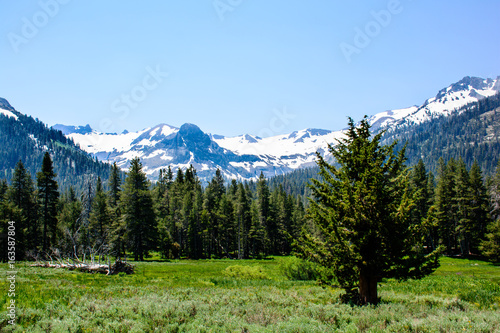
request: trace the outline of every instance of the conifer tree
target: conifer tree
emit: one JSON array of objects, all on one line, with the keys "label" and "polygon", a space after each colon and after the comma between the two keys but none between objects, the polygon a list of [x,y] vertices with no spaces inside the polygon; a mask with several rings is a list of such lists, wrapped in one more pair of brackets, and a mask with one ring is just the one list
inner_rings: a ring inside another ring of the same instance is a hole
[{"label": "conifer tree", "polygon": [[445,163],[443,158],[440,158],[438,164],[438,181],[435,193],[434,206],[432,210],[438,227],[438,233],[440,241],[446,247],[448,254],[452,254],[456,244],[456,232],[457,222],[455,207],[455,193],[454,178],[456,170],[454,158]]},{"label": "conifer tree", "polygon": [[492,180],[490,187],[491,214],[493,221],[488,224],[485,239],[481,243],[479,248],[482,254],[494,262],[500,263],[500,158],[497,165],[496,172]]},{"label": "conifer tree", "polygon": [[463,160],[460,158],[457,163],[456,168],[456,173],[454,179],[454,196],[452,209],[456,216],[457,216],[455,230],[456,230],[458,243],[462,255],[466,256],[470,254],[470,246],[472,234],[472,226],[473,222],[471,218],[471,188],[469,176],[466,166]]},{"label": "conifer tree", "polygon": [[339,140],[336,148],[329,144],[329,150],[340,166],[339,168],[326,162],[324,158],[317,152],[317,160],[322,180],[312,180],[312,190],[314,198],[310,200],[309,216],[315,224],[317,234],[305,233],[300,247],[301,255],[332,270],[338,281],[346,291],[345,299],[355,300],[363,304],[378,303],[377,282],[384,277],[407,278],[411,277],[418,278],[430,273],[438,266],[437,251],[429,255],[424,253],[422,244],[423,236],[420,228],[411,223],[411,210],[414,203],[413,193],[410,192],[408,171],[404,165],[405,158],[403,149],[396,155],[394,151],[394,144],[385,147],[380,144],[381,133],[372,137],[366,116],[357,128],[351,118],[346,134],[346,138]]},{"label": "conifer tree", "polygon": [[38,245],[39,232],[37,216],[37,204],[35,194],[34,185],[30,175],[25,168],[22,162],[18,161],[14,170],[13,177],[11,181],[11,185],[7,194],[8,199],[20,210],[20,220],[16,222],[16,248],[18,260],[24,259],[24,255],[28,250],[33,249]]},{"label": "conifer tree", "polygon": [[126,248],[125,239],[126,227],[125,223],[121,217],[120,199],[122,190],[122,181],[120,175],[120,171],[115,161],[112,166],[110,175],[108,181],[109,192],[108,193],[108,203],[110,218],[109,243],[110,251],[120,259],[125,254]]},{"label": "conifer tree", "polygon": [[117,206],[119,202],[121,189],[121,184],[120,171],[116,163],[116,162],[111,166],[111,171],[108,182],[109,190],[109,205],[113,208]]},{"label": "conifer tree", "polygon": [[60,230],[64,238],[60,249],[63,253],[67,253],[72,256],[78,254],[79,244],[80,223],[79,222],[82,212],[82,206],[81,202],[77,197],[73,188],[71,186],[65,196],[60,202],[61,208],[58,214],[58,221]]},{"label": "conifer tree", "polygon": [[[7,197],[8,186],[6,181],[0,178],[0,233],[3,235],[8,235],[9,227],[12,221],[19,221],[21,218],[21,213],[20,209],[15,206]],[[10,260],[8,253],[8,237],[0,237],[0,262],[4,262]],[[18,258],[16,252],[16,259]]]},{"label": "conifer tree", "polygon": [[470,243],[468,246],[471,252],[477,254],[478,252],[481,241],[484,237],[487,225],[491,220],[489,213],[489,206],[487,190],[483,180],[482,172],[476,160],[469,171],[470,187],[470,196],[471,200],[470,217],[472,223],[469,230],[470,236]]},{"label": "conifer tree", "polygon": [[258,220],[261,227],[264,232],[264,236],[263,243],[266,256],[267,255],[273,252],[275,248],[276,244],[276,226],[275,222],[272,218],[270,196],[270,191],[265,178],[262,171],[257,182],[257,198],[256,200],[258,212]]},{"label": "conifer tree", "polygon": [[235,195],[235,214],[236,224],[237,246],[238,259],[248,258],[249,253],[248,240],[248,235],[250,230],[251,224],[250,205],[245,188],[241,182],[237,186],[237,191]]},{"label": "conifer tree", "polygon": [[110,212],[107,201],[107,196],[103,189],[102,182],[100,177],[98,177],[95,196],[92,205],[92,207],[89,218],[89,226],[91,238],[91,245],[95,248],[103,248],[108,246],[109,236],[109,232],[111,220]]},{"label": "conifer tree", "polygon": [[51,245],[55,245],[56,240],[57,216],[57,205],[59,196],[58,185],[55,179],[56,175],[53,169],[52,160],[49,153],[46,152],[43,159],[41,171],[37,173],[38,198],[40,207],[40,215],[42,231],[42,251],[46,254]]},{"label": "conifer tree", "polygon": [[156,226],[156,221],[153,208],[153,204],[148,181],[146,175],[142,169],[142,164],[139,158],[134,158],[131,162],[130,167],[124,185],[120,200],[120,205],[122,214],[122,218],[126,227],[126,232],[125,237],[128,242],[129,248],[134,254],[135,260],[143,261],[144,257],[148,255],[149,251],[154,249],[156,245],[156,237],[157,233]]}]

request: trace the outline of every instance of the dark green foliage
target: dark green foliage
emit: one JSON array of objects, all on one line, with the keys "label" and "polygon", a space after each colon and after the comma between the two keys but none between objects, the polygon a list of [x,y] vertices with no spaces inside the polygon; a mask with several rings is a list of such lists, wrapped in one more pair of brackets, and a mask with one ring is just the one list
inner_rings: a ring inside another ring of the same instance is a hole
[{"label": "dark green foliage", "polygon": [[441,158],[439,164],[438,179],[433,206],[429,208],[428,223],[434,226],[436,233],[434,240],[445,246],[449,255],[459,254],[466,256],[479,253],[478,247],[484,235],[487,226],[490,221],[488,198],[481,171],[477,163],[468,171],[463,160],[459,159],[457,163],[453,158],[446,163]]},{"label": "dark green foliage", "polygon": [[7,192],[7,198],[20,212],[18,221],[16,219],[16,254],[17,260],[21,260],[25,258],[28,250],[38,247],[39,243],[38,206],[33,182],[30,175],[20,160],[16,166],[9,190]]},{"label": "dark green foliage", "polygon": [[487,226],[487,232],[484,239],[481,244],[480,247],[482,254],[489,258],[492,262],[500,263],[500,161],[499,159],[495,175],[491,181],[490,189],[491,207],[491,215],[493,218],[492,222]]},{"label": "dark green foliage", "polygon": [[79,190],[83,185],[87,175],[92,174],[107,178],[110,171],[109,164],[99,162],[81,149],[70,139],[64,136],[62,132],[48,127],[40,121],[13,110],[19,120],[0,114],[0,178],[12,179],[16,164],[21,161],[29,174],[33,175],[41,169],[43,157],[46,151],[50,152],[53,162],[54,171],[57,175],[55,180],[59,183],[61,188],[66,190],[72,185]]},{"label": "dark green foliage", "polygon": [[56,244],[57,218],[57,207],[59,196],[57,180],[55,180],[56,174],[54,173],[52,160],[50,154],[46,152],[43,159],[41,171],[37,173],[38,200],[40,207],[40,214],[42,233],[42,249],[43,254],[47,254],[47,252],[51,246]]},{"label": "dark green foliage", "polygon": [[469,169],[476,160],[483,172],[487,175],[492,175],[495,170],[497,160],[500,155],[500,95],[498,94],[455,110],[451,115],[420,124],[412,124],[387,131],[383,136],[382,143],[400,141],[394,149],[399,150],[406,144],[406,154],[409,165],[416,165],[421,158],[428,169],[434,172],[440,170],[438,161],[440,157],[446,161],[453,159],[457,160],[461,157]]},{"label": "dark green foliage", "polygon": [[303,241],[299,246],[302,257],[320,264],[333,272],[337,281],[346,291],[349,299],[355,295],[363,303],[378,303],[377,282],[383,277],[410,278],[419,278],[432,272],[437,266],[438,250],[426,255],[422,246],[424,235],[419,224],[412,224],[411,213],[415,199],[409,185],[409,174],[404,165],[405,159],[403,148],[397,156],[393,151],[395,144],[388,146],[380,145],[381,133],[371,138],[369,125],[366,117],[357,128],[351,118],[346,138],[339,140],[337,147],[329,146],[329,150],[341,168],[328,164],[318,152],[318,163],[322,180],[312,180],[313,198],[310,203],[309,216],[314,222],[314,227],[304,233]]},{"label": "dark green foliage", "polygon": [[98,177],[95,196],[93,200],[92,207],[89,217],[90,241],[92,248],[99,249],[107,246],[109,242],[109,233],[111,225],[111,212],[108,206],[106,193],[103,190],[101,179]]},{"label": "dark green foliage", "polygon": [[59,226],[59,231],[61,235],[61,240],[59,243],[59,249],[64,255],[72,257],[80,252],[81,218],[83,209],[81,201],[77,197],[73,187],[70,187],[69,191],[63,197],[59,204],[60,207],[58,216]]},{"label": "dark green foliage", "polygon": [[125,238],[127,242],[129,250],[133,252],[135,260],[144,260],[150,251],[156,248],[156,238],[157,234],[156,223],[156,219],[153,208],[153,203],[149,187],[149,182],[145,174],[142,169],[142,165],[139,158],[134,158],[131,163],[127,177],[125,181],[123,190],[121,194],[120,207],[122,215],[122,219],[126,227]]}]

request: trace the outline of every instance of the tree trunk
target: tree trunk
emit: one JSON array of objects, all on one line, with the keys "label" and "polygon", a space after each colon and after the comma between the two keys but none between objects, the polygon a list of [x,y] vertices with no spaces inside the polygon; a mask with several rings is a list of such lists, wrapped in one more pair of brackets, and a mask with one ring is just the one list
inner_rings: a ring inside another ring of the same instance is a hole
[{"label": "tree trunk", "polygon": [[360,299],[362,304],[372,304],[376,305],[378,303],[377,284],[378,278],[374,276],[367,275],[362,273],[360,276],[359,285],[359,289]]}]

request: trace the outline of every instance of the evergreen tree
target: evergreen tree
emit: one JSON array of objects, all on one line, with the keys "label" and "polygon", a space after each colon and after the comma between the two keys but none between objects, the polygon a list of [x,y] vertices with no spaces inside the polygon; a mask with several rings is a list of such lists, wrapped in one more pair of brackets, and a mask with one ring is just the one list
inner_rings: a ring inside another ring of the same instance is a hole
[{"label": "evergreen tree", "polygon": [[153,203],[146,174],[142,171],[142,164],[139,158],[134,158],[131,162],[130,166],[121,196],[120,202],[122,217],[126,227],[126,232],[125,237],[128,242],[129,248],[134,254],[135,260],[143,261],[144,257],[148,255],[149,251],[155,249],[157,232],[156,227],[156,221],[153,208]]},{"label": "evergreen tree", "polygon": [[26,252],[31,249],[35,249],[38,245],[39,232],[37,216],[37,204],[35,194],[34,185],[30,175],[24,167],[23,163],[20,160],[16,165],[11,183],[11,185],[7,194],[8,199],[20,210],[20,220],[16,221],[16,243],[17,259],[20,260],[24,259]]},{"label": "evergreen tree", "polygon": [[497,165],[496,172],[491,182],[490,188],[491,210],[491,215],[493,220],[487,227],[486,239],[482,241],[479,248],[482,254],[494,262],[500,263],[500,158]]},{"label": "evergreen tree", "polygon": [[89,226],[91,238],[91,245],[95,250],[99,249],[104,250],[105,246],[107,249],[109,238],[109,232],[111,220],[111,215],[107,201],[107,196],[103,189],[101,178],[98,177],[95,196],[93,201],[89,219]]},{"label": "evergreen tree", "polygon": [[350,118],[346,138],[339,140],[337,147],[329,146],[329,150],[340,166],[339,168],[326,162],[321,155],[317,152],[318,163],[322,180],[312,180],[312,189],[314,200],[310,201],[309,215],[316,225],[318,234],[305,233],[301,249],[302,256],[318,263],[332,270],[338,281],[347,290],[346,298],[359,300],[362,304],[378,302],[377,283],[383,277],[407,278],[412,277],[418,278],[430,273],[438,266],[437,251],[427,256],[423,251],[421,230],[411,223],[411,210],[414,203],[413,195],[409,189],[408,172],[404,165],[404,148],[397,155],[393,152],[394,146],[381,146],[380,141],[381,133],[371,138],[369,122],[365,116],[358,128]]},{"label": "evergreen tree", "polygon": [[482,241],[479,248],[482,254],[488,258],[493,262],[500,263],[500,219],[496,219],[488,225],[487,230],[486,239]]},{"label": "evergreen tree", "polygon": [[461,158],[457,161],[456,173],[454,179],[454,191],[453,210],[457,216],[455,229],[458,237],[458,244],[462,255],[466,256],[470,254],[470,247],[473,225],[472,227],[473,222],[471,218],[471,188],[469,174],[465,164]]},{"label": "evergreen tree", "polygon": [[[8,186],[6,181],[0,178],[0,234],[7,236],[13,221],[17,221],[21,220],[21,213],[20,209],[16,207],[13,203],[8,200],[7,196]],[[8,237],[0,237],[0,262],[10,261],[12,257],[8,255]],[[16,225],[14,225],[15,231],[14,229],[14,233],[17,229]],[[17,253],[14,259],[18,259]]]},{"label": "evergreen tree", "polygon": [[438,227],[438,236],[441,242],[446,248],[448,253],[452,254],[456,244],[456,229],[457,225],[456,220],[456,212],[454,209],[455,189],[454,185],[455,165],[454,159],[450,159],[446,164],[443,159],[440,157],[438,171],[438,181],[435,193],[434,206],[432,210]]},{"label": "evergreen tree", "polygon": [[122,190],[122,183],[119,169],[115,162],[112,166],[108,183],[109,190],[108,195],[108,203],[110,218],[109,243],[110,251],[120,259],[126,252],[125,235],[126,231],[126,227],[125,223],[121,217],[120,199]]},{"label": "evergreen tree", "polygon": [[275,221],[272,217],[269,186],[268,188],[266,179],[262,172],[261,173],[257,182],[257,197],[258,221],[264,232],[264,236],[263,243],[266,256],[273,252],[276,246],[277,230]]},{"label": "evergreen tree", "polygon": [[78,256],[79,249],[80,245],[79,241],[80,237],[79,236],[80,232],[79,228],[80,224],[79,220],[80,220],[82,212],[82,206],[80,201],[77,197],[73,188],[71,186],[61,202],[58,217],[58,223],[63,239],[60,250],[70,256]]},{"label": "evergreen tree", "polygon": [[488,224],[491,220],[489,213],[489,207],[487,190],[483,180],[482,173],[478,163],[475,160],[469,172],[470,186],[470,196],[471,200],[470,205],[470,219],[472,222],[468,231],[470,234],[470,244],[467,245],[471,252],[478,253],[480,243],[484,236]]},{"label": "evergreen tree", "polygon": [[49,153],[46,152],[43,159],[41,171],[37,173],[38,198],[40,207],[40,215],[42,231],[42,252],[46,254],[51,245],[55,245],[56,240],[57,216],[57,205],[59,196],[58,185],[55,179],[56,175],[53,169],[52,160]]},{"label": "evergreen tree", "polygon": [[115,208],[118,204],[120,199],[121,185],[120,171],[116,163],[116,162],[112,164],[110,176],[108,181],[109,191],[109,203],[110,207]]},{"label": "evergreen tree", "polygon": [[251,225],[250,203],[245,188],[241,182],[237,186],[237,191],[235,195],[235,214],[236,224],[237,246],[238,259],[248,258],[249,252],[249,246],[248,237]]},{"label": "evergreen tree", "polygon": [[427,214],[429,207],[430,198],[429,194],[428,181],[428,177],[423,160],[421,158],[416,166],[412,169],[410,184],[412,190],[416,192],[415,202],[415,206],[412,212],[412,223],[416,224],[420,224]]}]

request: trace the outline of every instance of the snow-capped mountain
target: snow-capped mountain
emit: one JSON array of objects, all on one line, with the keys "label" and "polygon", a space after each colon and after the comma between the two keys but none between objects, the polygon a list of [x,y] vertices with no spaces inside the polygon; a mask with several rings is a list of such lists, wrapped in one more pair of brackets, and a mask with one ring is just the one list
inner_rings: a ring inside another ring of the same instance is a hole
[{"label": "snow-capped mountain", "polygon": [[[57,125],[55,127],[65,131],[82,149],[92,154],[102,161],[115,162],[123,169],[127,169],[129,161],[135,157],[140,157],[145,171],[150,177],[155,178],[161,169],[169,165],[174,169],[187,167],[193,165],[202,179],[208,180],[218,167],[227,178],[247,179],[256,178],[262,171],[266,177],[286,173],[299,168],[314,166],[317,151],[323,153],[327,151],[327,146],[343,136],[343,130],[334,131],[319,129],[306,129],[288,134],[264,138],[246,134],[234,137],[207,134],[194,124],[185,124],[178,128],[163,124],[136,132],[116,134],[99,133],[87,127],[76,127]],[[374,130],[422,123],[437,117],[450,115],[453,111],[467,104],[497,94],[500,90],[500,77],[494,80],[471,77],[466,78],[439,91],[436,96],[429,99],[419,106],[381,112],[370,117],[369,120]]]},{"label": "snow-capped mountain", "polygon": [[17,112],[10,104],[6,99],[2,98],[0,98],[0,114],[13,118],[17,120],[18,118]]},{"label": "snow-capped mountain", "polygon": [[495,79],[485,79],[467,76],[458,82],[451,85],[439,91],[436,96],[426,100],[421,106],[412,106],[407,108],[396,110],[392,110],[379,113],[369,118],[370,123],[375,130],[382,127],[418,124],[440,116],[449,116],[451,112],[465,105],[497,94],[500,90],[500,76]]}]

